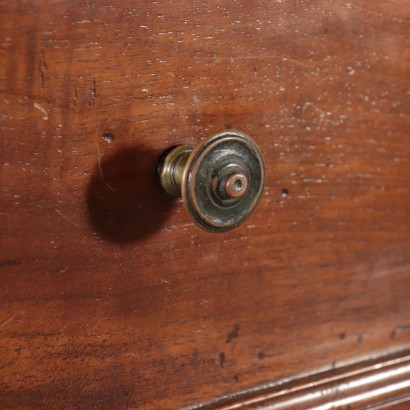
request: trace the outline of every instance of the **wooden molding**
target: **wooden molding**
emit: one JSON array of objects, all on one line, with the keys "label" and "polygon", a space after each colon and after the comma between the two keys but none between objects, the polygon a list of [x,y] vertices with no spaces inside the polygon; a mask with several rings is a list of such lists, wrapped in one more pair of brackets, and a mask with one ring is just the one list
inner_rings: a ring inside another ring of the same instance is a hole
[{"label": "wooden molding", "polygon": [[384,408],[410,401],[410,349],[396,354],[332,370],[281,383],[227,397],[195,408],[232,410],[237,409],[309,409],[313,408],[321,410],[339,408],[345,409],[360,408]]}]

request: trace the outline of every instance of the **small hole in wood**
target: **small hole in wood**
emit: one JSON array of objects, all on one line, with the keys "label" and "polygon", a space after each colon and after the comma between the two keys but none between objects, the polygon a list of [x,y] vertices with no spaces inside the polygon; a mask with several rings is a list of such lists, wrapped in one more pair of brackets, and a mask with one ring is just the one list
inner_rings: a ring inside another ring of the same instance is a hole
[{"label": "small hole in wood", "polygon": [[111,143],[115,140],[115,135],[113,133],[109,132],[104,132],[102,136],[103,139],[108,142]]}]

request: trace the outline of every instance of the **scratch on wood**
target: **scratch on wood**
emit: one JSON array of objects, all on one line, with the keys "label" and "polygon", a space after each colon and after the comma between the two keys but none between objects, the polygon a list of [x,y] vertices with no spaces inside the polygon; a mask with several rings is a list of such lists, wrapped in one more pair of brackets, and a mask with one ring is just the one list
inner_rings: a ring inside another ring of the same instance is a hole
[{"label": "scratch on wood", "polygon": [[94,106],[95,102],[96,94],[96,81],[93,77],[90,88],[90,94],[88,102],[89,107],[90,106]]},{"label": "scratch on wood", "polygon": [[34,107],[41,111],[44,114],[43,117],[44,120],[48,120],[49,118],[48,113],[39,103],[35,102],[34,103]]},{"label": "scratch on wood", "polygon": [[15,318],[15,315],[14,315],[11,317],[10,318],[0,325],[0,329],[1,328],[7,324]]},{"label": "scratch on wood", "polygon": [[308,66],[302,62],[299,61],[294,59],[288,58],[282,58],[276,55],[256,55],[242,56],[234,57],[236,56],[228,57],[220,57],[215,55],[212,57],[197,57],[196,55],[195,59],[199,59],[216,61],[221,60],[226,61],[226,60],[230,61],[247,60],[254,60],[275,59],[279,59],[285,62],[288,62],[299,66],[305,68],[303,69],[308,69]]},{"label": "scratch on wood", "polygon": [[98,165],[99,169],[100,177],[102,181],[110,190],[114,192],[114,190],[108,183],[104,178],[103,175],[101,164],[101,154],[99,146],[97,142],[95,142],[96,148],[97,146],[98,158]]},{"label": "scratch on wood", "polygon": [[77,87],[74,88],[74,92],[73,105],[76,106],[77,106],[78,96],[78,91]]},{"label": "scratch on wood", "polygon": [[289,58],[284,58],[281,60],[286,61],[288,61],[292,63],[300,66],[304,68],[307,68],[307,66],[301,62],[297,60]]},{"label": "scratch on wood", "polygon": [[76,227],[81,227],[81,225],[79,225],[70,220],[68,217],[59,210],[57,209],[55,209],[56,213],[58,213],[62,218],[66,220],[72,225]]}]

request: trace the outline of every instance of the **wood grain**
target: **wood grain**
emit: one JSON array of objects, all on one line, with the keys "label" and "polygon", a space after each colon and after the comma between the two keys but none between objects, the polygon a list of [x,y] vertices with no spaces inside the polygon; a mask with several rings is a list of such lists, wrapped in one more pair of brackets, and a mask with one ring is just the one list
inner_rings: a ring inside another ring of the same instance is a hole
[{"label": "wood grain", "polygon": [[[406,0],[377,1],[175,1],[2,1],[0,5],[1,46],[0,57],[1,144],[0,399],[3,408],[176,408],[192,406],[250,388],[400,351],[410,346],[410,223],[409,66],[410,10]],[[200,231],[188,218],[180,201],[170,202],[159,189],[153,177],[156,159],[167,147],[182,143],[194,144],[212,133],[232,126],[247,133],[256,140],[266,159],[267,181],[264,197],[253,216],[238,230],[217,236]]]}]

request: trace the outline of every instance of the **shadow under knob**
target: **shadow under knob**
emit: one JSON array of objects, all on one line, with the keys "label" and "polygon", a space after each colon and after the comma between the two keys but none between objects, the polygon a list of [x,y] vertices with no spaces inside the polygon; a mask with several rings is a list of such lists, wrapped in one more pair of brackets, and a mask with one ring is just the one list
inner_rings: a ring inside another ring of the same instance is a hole
[{"label": "shadow under knob", "polygon": [[263,192],[265,175],[264,164],[262,154],[253,140],[244,133],[234,130],[229,130],[215,134],[196,146],[180,145],[167,150],[161,157],[158,163],[157,172],[161,185],[168,194],[175,196],[182,196],[185,207],[196,223],[205,230],[215,232],[225,232],[239,226],[253,211],[257,205]]}]

